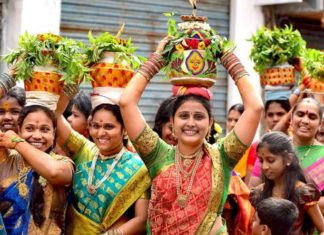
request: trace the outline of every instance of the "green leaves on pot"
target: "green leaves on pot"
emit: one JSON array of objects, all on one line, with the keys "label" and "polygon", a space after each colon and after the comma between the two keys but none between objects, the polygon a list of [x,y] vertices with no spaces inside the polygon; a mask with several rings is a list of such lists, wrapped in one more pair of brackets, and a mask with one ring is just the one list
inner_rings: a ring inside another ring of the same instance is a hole
[{"label": "green leaves on pot", "polygon": [[175,14],[175,12],[167,12],[162,14],[164,14],[164,16],[168,17],[167,25],[168,27],[168,35],[171,36],[175,37],[179,37],[179,33],[177,29],[177,24],[173,17]]},{"label": "green leaves on pot", "polygon": [[57,72],[62,74],[61,80],[66,84],[70,84],[75,82],[80,79],[85,80],[89,79],[88,70],[82,63],[82,55],[81,51],[83,46],[81,42],[77,42],[71,39],[67,39],[50,33],[37,35],[37,36],[26,33],[20,36],[17,49],[13,50],[8,54],[1,58],[1,59],[9,64],[14,66],[15,72],[15,78],[18,80],[29,80],[33,75],[33,66],[44,66],[50,64],[57,66],[58,70]]},{"label": "green leaves on pot", "polygon": [[266,68],[281,64],[287,62],[293,58],[301,56],[306,45],[306,43],[301,36],[298,30],[293,30],[292,26],[287,26],[284,28],[276,28],[276,27],[272,30],[266,27],[262,27],[248,40],[252,42],[252,48],[250,53],[250,57],[255,64],[255,70],[261,74]]},{"label": "green leaves on pot", "polygon": [[310,74],[311,78],[318,79],[316,80],[324,81],[324,53],[319,50],[313,49],[307,49],[302,57],[302,58],[304,66],[309,74]]},{"label": "green leaves on pot", "polygon": [[90,64],[97,63],[102,57],[104,52],[115,52],[115,63],[121,63],[125,61],[129,64],[131,68],[136,69],[146,60],[144,57],[139,56],[135,56],[134,53],[137,48],[132,46],[131,39],[125,40],[117,38],[113,35],[112,36],[109,32],[105,32],[95,38],[92,35],[91,30],[88,34],[90,44],[87,48],[85,52],[86,56],[87,64],[92,65]]}]

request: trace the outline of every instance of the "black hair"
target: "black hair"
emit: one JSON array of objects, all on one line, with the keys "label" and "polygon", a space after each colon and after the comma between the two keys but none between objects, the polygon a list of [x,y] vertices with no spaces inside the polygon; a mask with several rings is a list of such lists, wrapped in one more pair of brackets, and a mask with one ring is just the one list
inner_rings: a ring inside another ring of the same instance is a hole
[{"label": "black hair", "polygon": [[172,116],[174,101],[175,103],[176,97],[174,96],[172,96],[163,101],[159,107],[155,117],[155,120],[153,130],[154,131],[161,137],[162,135],[162,128],[166,123],[170,121],[170,119]]},{"label": "black hair", "polygon": [[[124,124],[121,113],[120,109],[121,108],[117,105],[106,103],[104,103],[97,106],[92,110],[91,114],[92,118],[93,118],[96,113],[97,112],[101,110],[105,110],[111,112],[115,117],[117,121],[121,124],[122,129],[123,131],[124,125]],[[126,146],[127,146],[128,139],[123,139],[123,145]]]},{"label": "black hair", "polygon": [[26,103],[26,97],[25,90],[23,88],[16,86],[12,88],[1,98],[13,98],[17,100],[18,104],[22,107],[24,107]]},{"label": "black hair", "polygon": [[235,111],[239,112],[241,115],[244,111],[244,105],[242,103],[238,103],[233,105],[229,108],[228,113],[229,113],[234,110]]},{"label": "black hair", "polygon": [[275,103],[279,104],[286,112],[289,112],[291,108],[291,106],[288,99],[285,99],[281,100],[272,100],[266,101],[265,106],[265,114],[268,111],[270,104]]},{"label": "black hair", "polygon": [[66,108],[63,113],[64,118],[66,119],[72,115],[72,112],[73,100],[70,100]]},{"label": "black hair", "polygon": [[195,101],[200,103],[203,105],[207,112],[210,120],[211,118],[212,120],[212,115],[210,102],[205,98],[201,96],[197,95],[189,94],[191,95],[183,95],[177,96],[176,101],[175,99],[173,108],[172,117],[174,117],[176,112],[180,106],[184,103],[188,101]]},{"label": "black hair", "polygon": [[[35,179],[33,180],[32,189],[32,194],[30,206],[30,210],[33,217],[34,222],[38,227],[42,226],[45,220],[44,211],[44,192],[43,188],[39,182],[39,177],[38,173],[34,172],[33,174]],[[52,146],[44,152],[49,153],[53,148],[54,145],[55,147],[57,121],[56,117],[53,111],[52,111],[46,107],[38,105],[32,105],[30,106],[25,106],[20,113],[18,120],[18,124],[20,128],[21,128],[24,121],[27,116],[32,113],[40,111],[44,112],[48,118],[52,121],[54,132],[54,142]],[[58,215],[54,218],[57,225],[63,228],[63,225],[60,216],[62,215]]]},{"label": "black hair", "polygon": [[91,113],[92,107],[91,103],[90,98],[86,93],[81,90],[73,100],[73,103],[78,110],[88,119]]},{"label": "black hair", "polygon": [[298,216],[298,210],[295,204],[289,200],[270,197],[263,200],[256,206],[256,210],[261,224],[268,226],[271,231],[271,235],[288,235],[295,221]]},{"label": "black hair", "polygon": [[[284,174],[285,190],[284,195],[285,199],[289,200],[298,205],[298,200],[295,188],[298,181],[305,183],[307,183],[305,176],[301,167],[295,151],[291,140],[288,136],[281,132],[274,131],[266,134],[261,138],[257,147],[257,151],[258,153],[260,148],[265,147],[274,155],[281,156],[286,163],[291,157],[291,163],[286,166]],[[274,185],[274,181],[267,178],[263,175],[264,187],[262,192],[256,200],[255,204],[263,200],[272,196]],[[303,233],[308,234],[313,228],[313,224],[309,216],[305,213],[305,222],[303,226]]]},{"label": "black hair", "polygon": [[296,111],[300,104],[305,103],[312,103],[316,105],[318,109],[318,113],[320,118],[320,122],[322,120],[323,116],[323,108],[319,102],[315,99],[311,97],[306,97],[308,98],[305,98],[296,103],[292,110],[292,115],[294,115],[295,111]]}]

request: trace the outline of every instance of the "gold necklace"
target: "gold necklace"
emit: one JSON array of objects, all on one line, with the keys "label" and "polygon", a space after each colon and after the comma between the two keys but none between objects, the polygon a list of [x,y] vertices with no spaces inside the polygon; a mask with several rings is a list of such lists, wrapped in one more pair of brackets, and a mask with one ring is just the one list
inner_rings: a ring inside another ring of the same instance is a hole
[{"label": "gold necklace", "polygon": [[191,171],[190,172],[186,172],[187,176],[190,176],[189,184],[185,191],[185,195],[181,193],[181,183],[182,181],[180,180],[181,174],[180,175],[181,167],[181,157],[179,153],[177,146],[176,148],[175,158],[176,168],[176,186],[177,198],[177,202],[180,208],[182,208],[182,209],[186,207],[190,196],[190,193],[192,190],[193,183],[196,172],[199,166],[203,156],[203,153],[202,148],[199,152],[195,160],[194,165]]},{"label": "gold necklace", "polygon": [[194,167],[193,167],[188,171],[183,168],[181,163],[183,159],[184,166],[185,165],[188,169],[192,162],[195,162],[196,158],[201,155],[203,150],[201,148],[197,151],[194,153],[190,155],[183,155],[179,150],[178,146],[176,146],[176,152],[179,157],[180,155],[179,168],[180,172],[186,177],[190,176],[192,174]]},{"label": "gold necklace", "polygon": [[19,195],[25,198],[26,198],[29,192],[29,189],[26,183],[28,171],[32,168],[28,166],[25,166],[24,161],[21,155],[17,153],[14,153],[13,155],[16,159],[17,160],[18,176],[18,189]]},{"label": "gold necklace", "polygon": [[105,174],[103,178],[96,184],[92,184],[93,178],[94,173],[96,164],[99,154],[96,154],[92,161],[92,162],[89,174],[87,187],[89,194],[93,195],[94,194],[98,191],[97,190],[101,185],[111,174],[114,168],[121,158],[125,151],[125,148],[123,147],[120,152],[116,155],[112,155],[115,156],[117,156],[115,157],[113,162],[109,168],[109,169]]}]

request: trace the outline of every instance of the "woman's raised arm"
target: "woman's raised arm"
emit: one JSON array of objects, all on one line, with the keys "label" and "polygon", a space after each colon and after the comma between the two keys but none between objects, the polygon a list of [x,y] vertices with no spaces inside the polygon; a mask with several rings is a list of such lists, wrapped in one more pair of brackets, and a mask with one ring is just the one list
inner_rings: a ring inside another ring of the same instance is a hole
[{"label": "woman's raised arm", "polygon": [[165,37],[159,44],[155,53],[153,53],[149,59],[134,76],[130,81],[124,90],[119,102],[120,107],[126,129],[128,135],[131,140],[135,140],[140,134],[143,131],[146,124],[145,120],[141,112],[138,107],[138,103],[147,85],[150,80],[164,65],[161,54],[163,49],[168,42],[170,37]]},{"label": "woman's raised arm", "polygon": [[243,66],[237,57],[232,53],[225,53],[221,58],[222,63],[229,73],[233,79],[238,89],[242,99],[244,107],[244,111],[235,126],[234,130],[239,139],[246,145],[250,145],[252,142],[261,118],[263,108],[263,104],[260,95],[256,91],[249,80],[249,77]]},{"label": "woman's raised arm", "polygon": [[73,166],[71,162],[67,161],[59,161],[53,158],[48,154],[34,147],[23,139],[18,136],[14,131],[8,131],[4,133],[0,131],[0,146],[10,149],[16,149],[30,166],[40,175],[47,179],[50,183],[54,184],[63,185],[70,185],[72,181],[73,170]]},{"label": "woman's raised arm", "polygon": [[64,117],[63,114],[68,105],[69,101],[73,99],[73,97],[77,94],[79,90],[78,85],[66,85],[64,88],[64,92],[60,95],[55,112],[57,119],[57,142],[61,147],[66,142],[72,131],[73,130],[71,126],[68,122]]}]

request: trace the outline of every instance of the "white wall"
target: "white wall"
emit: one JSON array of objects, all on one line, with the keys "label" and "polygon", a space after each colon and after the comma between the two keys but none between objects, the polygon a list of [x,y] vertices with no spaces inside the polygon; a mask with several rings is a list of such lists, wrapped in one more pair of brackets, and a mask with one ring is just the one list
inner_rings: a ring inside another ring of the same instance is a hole
[{"label": "white wall", "polygon": [[50,32],[55,34],[59,34],[60,24],[61,0],[23,0],[22,13],[22,17],[21,28],[20,32],[23,33],[27,31],[32,34],[42,33],[46,32]]},{"label": "white wall", "polygon": [[[264,24],[263,16],[261,8],[262,7],[254,5],[254,0],[231,0],[230,19],[230,39],[236,43],[237,47],[234,53],[238,56],[248,72],[249,72],[251,81],[255,86],[258,92],[261,92],[259,83],[260,85],[258,74],[254,71],[253,66],[253,62],[249,59],[249,55],[251,46],[250,42],[247,41],[256,30]],[[228,108],[234,104],[240,102],[242,102],[240,96],[236,87],[232,79],[229,79],[228,88],[228,95],[227,99],[228,103]]]},{"label": "white wall", "polygon": [[[17,47],[17,43],[20,35],[27,31],[32,34],[51,32],[57,34],[59,33],[60,25],[61,0],[8,0],[4,2],[3,22],[2,43],[1,47],[2,49],[1,54],[7,53],[9,49],[13,49]],[[5,65],[2,69],[4,71],[8,70]]]},{"label": "white wall", "polygon": [[[254,64],[249,58],[251,43],[247,41],[256,30],[264,24],[264,19],[261,7],[254,4],[254,0],[231,0],[230,19],[230,39],[236,43],[237,47],[235,53],[239,58],[247,71],[250,75],[250,78],[252,83],[256,89],[257,92],[261,93],[259,78],[258,74],[253,69]],[[237,103],[242,102],[238,91],[233,81],[229,78],[228,86],[227,105],[227,111],[233,104]],[[260,135],[260,131],[258,131],[254,139],[258,139]]]}]

